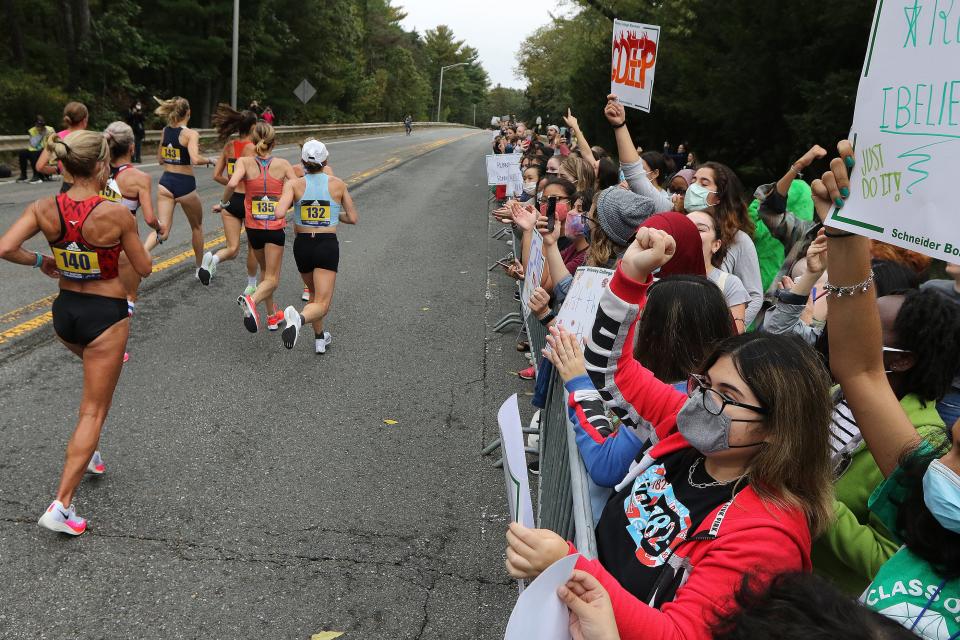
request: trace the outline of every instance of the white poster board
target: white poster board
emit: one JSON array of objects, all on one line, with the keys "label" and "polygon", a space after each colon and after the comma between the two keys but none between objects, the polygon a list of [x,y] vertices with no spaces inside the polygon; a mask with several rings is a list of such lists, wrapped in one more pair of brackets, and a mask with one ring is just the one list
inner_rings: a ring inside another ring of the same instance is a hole
[{"label": "white poster board", "polygon": [[654,81],[654,75],[658,52],[660,32],[660,27],[638,23],[615,20],[613,29],[611,61],[611,93],[616,94],[624,105],[646,112],[650,111]]},{"label": "white poster board", "polygon": [[943,1],[939,12],[934,2],[902,3],[880,1],[877,5],[859,86],[850,138],[855,147],[856,163],[851,174],[850,196],[842,208],[832,208],[827,221],[833,226],[954,263],[960,262],[960,221],[955,193],[960,162],[960,44],[958,38],[960,7],[951,13]]},{"label": "white poster board", "polygon": [[513,394],[501,406],[498,412],[498,420],[503,458],[503,465],[510,516],[511,520],[530,528],[535,527],[528,477],[521,420],[518,407],[517,395]]},{"label": "white poster board", "polygon": [[[523,311],[524,319],[528,318],[530,311],[529,306],[530,298],[535,288],[541,285],[545,259],[543,248],[543,239],[540,233],[534,230],[531,234],[531,239],[528,262],[526,266],[521,294],[521,299]],[[555,224],[560,224],[559,220]]]},{"label": "white poster board", "polygon": [[489,186],[500,185],[507,185],[519,183],[522,191],[522,173],[520,167],[520,162],[521,156],[516,154],[488,154],[486,157],[486,167]]},{"label": "white poster board", "polygon": [[569,610],[557,594],[557,589],[568,582],[574,570],[579,554],[571,554],[555,562],[542,572],[520,595],[509,619],[503,640],[569,640],[571,636],[569,628]]},{"label": "white poster board", "polygon": [[594,267],[579,267],[574,275],[573,282],[557,316],[556,325],[568,332],[576,335],[579,340],[583,341],[593,326],[602,293],[608,286],[610,280],[614,274],[613,270]]}]

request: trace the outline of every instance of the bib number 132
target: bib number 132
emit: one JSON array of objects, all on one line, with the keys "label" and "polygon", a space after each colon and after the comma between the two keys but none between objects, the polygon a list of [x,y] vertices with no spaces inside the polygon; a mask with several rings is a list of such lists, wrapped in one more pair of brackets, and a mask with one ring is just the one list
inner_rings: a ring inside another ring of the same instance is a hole
[{"label": "bib number 132", "polygon": [[300,219],[302,224],[317,226],[329,225],[330,221],[330,209],[329,205],[313,204],[303,204],[300,208]]}]

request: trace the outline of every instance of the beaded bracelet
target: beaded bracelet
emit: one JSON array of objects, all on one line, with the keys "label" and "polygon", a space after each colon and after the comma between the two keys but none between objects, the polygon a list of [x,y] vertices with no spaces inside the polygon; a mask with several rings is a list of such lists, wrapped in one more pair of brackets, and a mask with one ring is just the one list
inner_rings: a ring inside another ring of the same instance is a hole
[{"label": "beaded bracelet", "polygon": [[844,295],[851,296],[857,293],[865,293],[872,285],[874,281],[874,273],[872,268],[869,275],[863,282],[850,286],[838,286],[828,283],[824,284],[824,290],[829,294],[835,294],[836,297],[841,297]]}]

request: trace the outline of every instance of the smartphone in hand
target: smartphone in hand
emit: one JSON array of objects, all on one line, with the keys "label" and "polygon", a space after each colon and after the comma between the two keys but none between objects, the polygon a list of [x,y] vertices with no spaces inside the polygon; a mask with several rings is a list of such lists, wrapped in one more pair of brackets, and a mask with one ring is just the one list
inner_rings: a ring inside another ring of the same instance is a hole
[{"label": "smartphone in hand", "polygon": [[556,217],[556,212],[557,196],[550,196],[547,200],[547,209],[546,213],[547,221],[547,225],[546,229],[548,233],[552,233],[555,229]]}]

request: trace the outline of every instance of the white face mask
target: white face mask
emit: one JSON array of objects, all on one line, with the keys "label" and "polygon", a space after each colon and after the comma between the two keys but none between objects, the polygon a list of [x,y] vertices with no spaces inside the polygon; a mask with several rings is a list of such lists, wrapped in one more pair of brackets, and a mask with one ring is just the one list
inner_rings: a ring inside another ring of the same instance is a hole
[{"label": "white face mask", "polygon": [[523,182],[523,191],[528,195],[533,196],[536,192],[537,187],[537,183],[535,182]]},{"label": "white face mask", "polygon": [[539,192],[537,192],[536,197],[538,201],[541,201],[543,198],[543,192],[541,191]]}]

